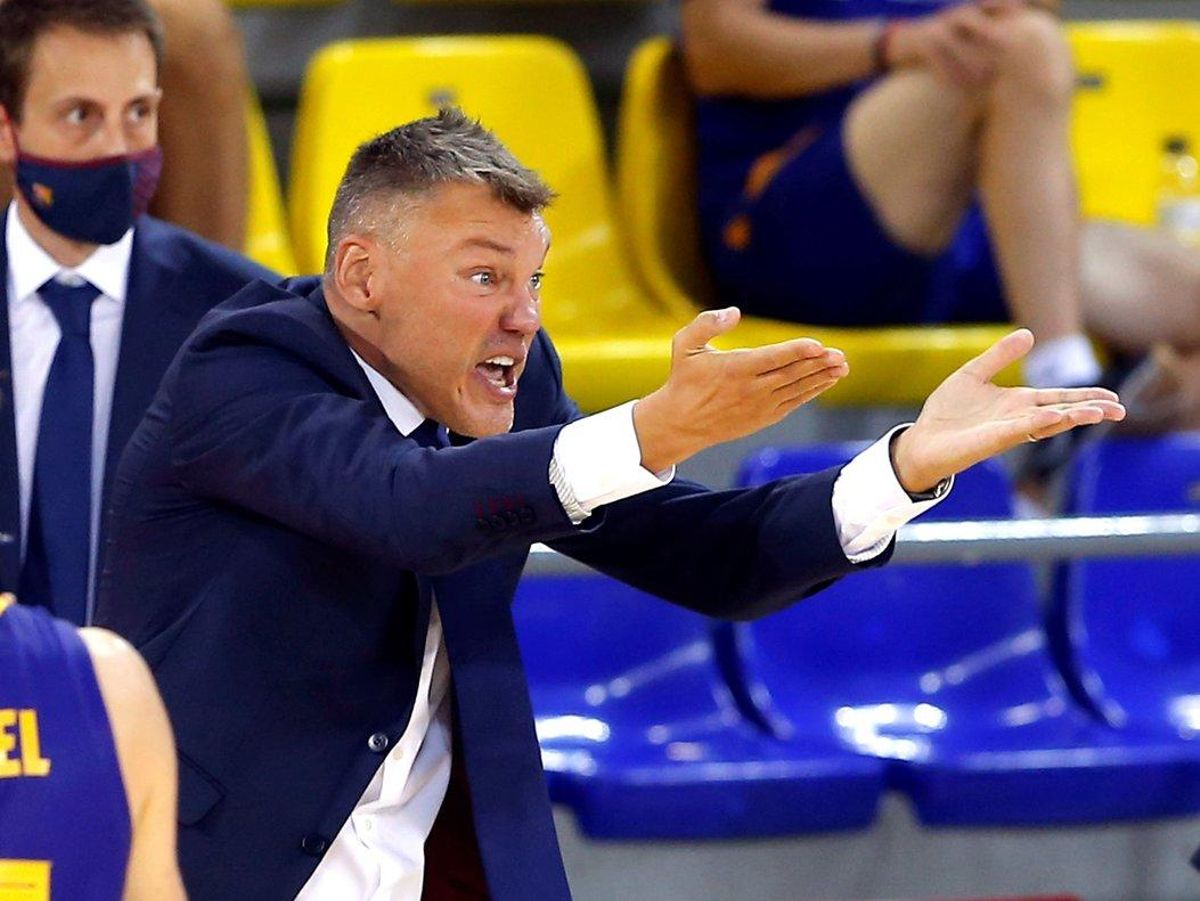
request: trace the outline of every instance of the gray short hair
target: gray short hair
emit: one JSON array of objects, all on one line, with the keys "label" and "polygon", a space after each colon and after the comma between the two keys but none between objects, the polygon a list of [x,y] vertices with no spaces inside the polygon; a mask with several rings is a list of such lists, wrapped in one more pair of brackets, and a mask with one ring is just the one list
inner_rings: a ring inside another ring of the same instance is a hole
[{"label": "gray short hair", "polygon": [[363,231],[386,240],[394,235],[383,233],[385,224],[394,226],[408,204],[443,184],[454,182],[478,183],[490,187],[496,198],[523,213],[538,212],[550,204],[556,195],[534,171],[523,166],[491,131],[456,108],[444,108],[438,114],[399,126],[358,146],[337,189],[328,222],[327,270],[338,242],[351,231]]}]

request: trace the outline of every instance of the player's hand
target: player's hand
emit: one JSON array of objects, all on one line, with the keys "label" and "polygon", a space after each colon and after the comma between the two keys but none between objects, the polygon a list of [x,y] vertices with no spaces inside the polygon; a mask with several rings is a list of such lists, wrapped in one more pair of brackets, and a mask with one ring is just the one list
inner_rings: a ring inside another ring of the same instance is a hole
[{"label": "player's hand", "polygon": [[740,319],[740,312],[734,307],[703,312],[673,337],[671,373],[663,386],[637,403],[634,410],[634,423],[642,453],[642,464],[652,471],[661,471],[710,446],[747,435],[777,422],[801,405],[829,389],[849,372],[842,351],[826,347],[812,338],[800,338],[758,348],[720,351],[708,344],[712,339],[733,329]]},{"label": "player's hand", "polygon": [[997,387],[991,380],[1005,367],[1024,357],[1032,347],[1035,339],[1028,329],[1015,330],[947,378],[928,398],[915,424],[899,435],[892,448],[892,459],[900,484],[913,494],[930,490],[943,479],[1024,442],[1044,439],[1083,425],[1122,420],[1126,413],[1116,394],[1103,388],[1042,389]]},{"label": "player's hand", "polygon": [[919,67],[928,69],[948,83],[974,89],[988,85],[996,74],[1005,45],[1006,26],[1004,17],[1009,8],[1016,9],[1023,7],[1021,0],[985,0],[981,3],[964,3],[948,7],[935,14],[907,21],[898,27],[892,36],[888,52],[888,63],[894,67]]}]

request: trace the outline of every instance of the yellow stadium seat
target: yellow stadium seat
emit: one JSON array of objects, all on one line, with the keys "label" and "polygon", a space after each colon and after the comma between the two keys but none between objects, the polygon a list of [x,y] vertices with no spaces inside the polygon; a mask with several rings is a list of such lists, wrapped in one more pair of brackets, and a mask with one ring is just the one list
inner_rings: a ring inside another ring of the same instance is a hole
[{"label": "yellow stadium seat", "polygon": [[[651,38],[637,48],[627,70],[619,118],[618,191],[623,226],[636,272],[656,299],[681,318],[691,314],[698,305],[711,306],[720,302],[705,277],[696,222],[692,105],[678,52],[669,38]],[[821,398],[825,403],[837,405],[918,405],[947,374],[1007,332],[1009,326],[892,327],[861,329],[785,325],[764,320],[748,320],[744,331],[748,343],[758,343],[798,329],[846,352],[852,374]],[[1003,374],[1003,380],[1014,384],[1018,372],[1014,366]]]},{"label": "yellow stadium seat", "polygon": [[244,251],[246,255],[263,265],[283,275],[294,275],[298,272],[289,237],[279,181],[264,118],[256,97],[251,94],[246,105],[246,117],[249,165],[249,193]]},{"label": "yellow stadium seat", "polygon": [[326,219],[337,185],[353,150],[363,141],[396,125],[435,113],[442,105],[457,105],[495,131],[520,160],[535,169],[561,195],[547,215],[554,239],[545,294],[548,317],[559,323],[573,320],[593,307],[626,311],[640,303],[614,241],[600,130],[584,68],[565,44],[542,37],[450,37],[352,40],[327,47],[314,57],[303,82],[292,155],[291,219],[299,262],[306,270],[321,266],[325,251]]},{"label": "yellow stadium seat", "polygon": [[1194,149],[1200,136],[1200,27],[1192,22],[1127,21],[1072,24],[1068,30],[1079,78],[1073,125],[1073,140],[1084,215],[1148,225],[1155,220],[1155,199],[1165,139],[1176,134],[1190,139]]}]

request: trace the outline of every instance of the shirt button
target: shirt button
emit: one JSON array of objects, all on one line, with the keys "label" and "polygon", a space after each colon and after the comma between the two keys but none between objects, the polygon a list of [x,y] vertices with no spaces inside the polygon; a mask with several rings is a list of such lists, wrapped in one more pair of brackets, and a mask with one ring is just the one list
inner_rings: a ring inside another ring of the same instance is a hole
[{"label": "shirt button", "polygon": [[0,544],[12,544],[15,540],[15,536],[13,533],[5,532],[0,532]]},{"label": "shirt button", "polygon": [[301,842],[301,849],[306,853],[312,856],[320,856],[327,850],[329,842],[324,836],[313,833],[304,836]]},{"label": "shirt button", "polygon": [[384,733],[378,732],[369,736],[367,743],[369,749],[373,752],[380,753],[386,750],[389,744],[389,737]]}]

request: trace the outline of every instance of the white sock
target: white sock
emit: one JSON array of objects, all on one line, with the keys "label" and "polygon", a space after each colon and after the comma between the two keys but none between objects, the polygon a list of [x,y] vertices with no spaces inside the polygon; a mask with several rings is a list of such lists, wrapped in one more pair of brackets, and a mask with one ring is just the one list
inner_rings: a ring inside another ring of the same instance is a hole
[{"label": "white sock", "polygon": [[1038,342],[1024,360],[1023,369],[1026,382],[1033,388],[1090,386],[1097,384],[1101,374],[1101,367],[1087,338],[1080,332],[1043,342]]}]

